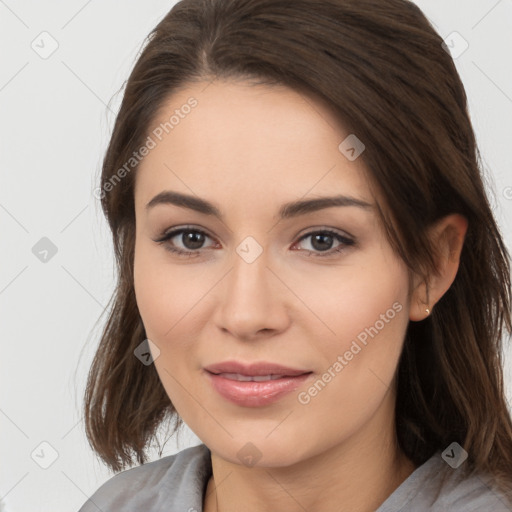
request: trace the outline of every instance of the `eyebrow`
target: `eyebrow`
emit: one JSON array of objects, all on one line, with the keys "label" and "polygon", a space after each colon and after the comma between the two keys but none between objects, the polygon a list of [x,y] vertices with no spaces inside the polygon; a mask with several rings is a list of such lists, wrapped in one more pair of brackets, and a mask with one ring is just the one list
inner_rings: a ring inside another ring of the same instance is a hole
[{"label": "eyebrow", "polygon": [[[360,199],[344,195],[338,195],[336,196],[302,200],[286,203],[281,206],[278,215],[280,219],[287,219],[303,215],[332,207],[358,207],[364,209],[372,209],[374,205]],[[190,209],[205,215],[214,216],[223,221],[223,216],[219,209],[211,203],[196,196],[180,193],[173,191],[163,191],[151,199],[145,207],[147,211],[158,205],[165,204],[171,204],[176,206]]]}]

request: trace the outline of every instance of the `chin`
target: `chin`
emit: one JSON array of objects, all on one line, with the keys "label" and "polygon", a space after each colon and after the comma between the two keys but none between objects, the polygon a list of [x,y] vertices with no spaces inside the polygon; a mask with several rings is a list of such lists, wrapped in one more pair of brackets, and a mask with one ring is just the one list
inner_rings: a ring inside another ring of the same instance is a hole
[{"label": "chin", "polygon": [[311,455],[304,444],[303,440],[297,440],[282,435],[280,436],[275,432],[269,434],[275,438],[266,437],[269,431],[265,429],[257,435],[252,436],[246,433],[238,436],[237,435],[223,443],[219,443],[218,439],[214,442],[209,444],[208,440],[203,441],[216,455],[234,464],[250,467],[287,467],[303,461]]}]

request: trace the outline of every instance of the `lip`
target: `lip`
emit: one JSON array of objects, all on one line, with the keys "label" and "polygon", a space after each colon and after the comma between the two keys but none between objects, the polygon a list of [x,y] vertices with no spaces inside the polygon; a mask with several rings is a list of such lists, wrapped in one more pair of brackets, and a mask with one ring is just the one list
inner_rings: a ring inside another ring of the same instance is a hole
[{"label": "lip", "polygon": [[222,373],[237,373],[248,376],[281,375],[289,377],[294,377],[311,372],[311,370],[305,369],[296,369],[269,362],[244,363],[236,361],[226,361],[204,367],[205,370],[211,373],[217,374]]},{"label": "lip", "polygon": [[[245,364],[234,361],[225,362],[205,367],[204,372],[213,388],[224,398],[239,406],[250,407],[261,407],[276,402],[299,387],[305,381],[311,378],[313,372],[309,370],[299,370],[272,363],[265,362],[249,364]],[[237,373],[248,376],[282,375],[282,378],[264,381],[239,381],[226,378],[218,373]]]}]

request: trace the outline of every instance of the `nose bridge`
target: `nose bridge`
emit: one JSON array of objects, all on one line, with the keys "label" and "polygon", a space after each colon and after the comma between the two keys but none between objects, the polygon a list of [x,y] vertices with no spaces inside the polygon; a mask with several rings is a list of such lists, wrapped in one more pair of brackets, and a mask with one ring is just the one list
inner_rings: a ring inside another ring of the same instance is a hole
[{"label": "nose bridge", "polygon": [[283,305],[278,302],[283,300],[282,292],[277,288],[281,285],[270,269],[272,265],[269,251],[253,237],[246,237],[235,249],[232,261],[232,268],[226,277],[227,283],[222,293],[217,320],[219,327],[226,329],[234,335],[241,337],[250,337],[263,329],[275,330],[283,327],[286,322]]},{"label": "nose bridge", "polygon": [[250,302],[259,301],[263,302],[264,296],[268,293],[269,279],[271,273],[267,267],[270,266],[269,255],[269,251],[252,236],[247,236],[235,249],[235,254],[233,257],[233,267],[229,277],[229,297],[236,298],[240,305],[247,300]]}]

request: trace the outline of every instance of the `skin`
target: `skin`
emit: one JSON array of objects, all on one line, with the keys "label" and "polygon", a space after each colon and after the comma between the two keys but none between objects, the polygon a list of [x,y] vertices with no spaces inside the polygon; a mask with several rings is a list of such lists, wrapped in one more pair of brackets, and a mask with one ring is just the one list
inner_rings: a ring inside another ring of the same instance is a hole
[{"label": "skin", "polygon": [[[454,281],[467,225],[466,219],[456,215],[448,216],[431,229],[441,251],[438,274],[427,286],[417,275],[411,280],[404,263],[393,253],[373,208],[334,207],[279,221],[277,210],[285,202],[343,194],[374,204],[362,157],[350,162],[337,147],[349,134],[321,100],[280,86],[255,86],[243,81],[194,83],[170,97],[153,126],[168,120],[171,113],[193,96],[199,104],[148,153],[137,171],[135,190],[136,228],[134,274],[137,303],[148,337],[161,351],[154,363],[165,390],[183,420],[211,450],[213,474],[208,484],[203,510],[229,512],[244,510],[329,511],[373,512],[416,468],[397,447],[394,422],[395,374],[408,322],[423,320]],[[263,407],[247,408],[228,402],[210,386],[202,367],[230,359],[246,361],[270,361],[314,372],[312,379],[277,402]],[[307,390],[351,345],[364,328],[372,326],[397,302],[402,308],[355,357],[307,405],[298,402],[298,393]],[[191,194],[214,203],[222,213],[224,221],[168,203],[146,209],[146,204],[164,189]],[[179,234],[166,244],[198,252],[194,257],[179,257],[155,241],[168,229],[190,225],[208,234],[197,250]],[[313,236],[301,238],[328,228],[355,241],[336,254],[331,250],[344,244],[334,237],[323,246],[314,243]],[[235,250],[248,235],[254,238],[264,251],[249,264]],[[254,467],[244,465],[236,454],[250,441],[261,455]]]}]

